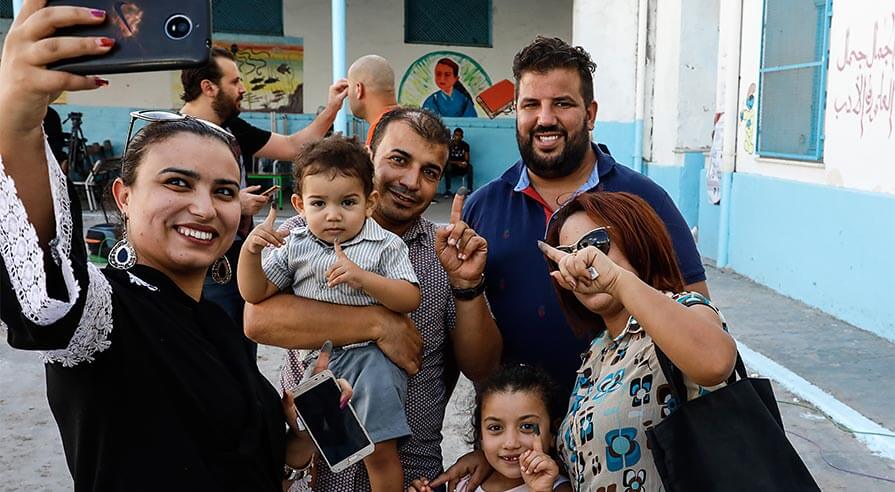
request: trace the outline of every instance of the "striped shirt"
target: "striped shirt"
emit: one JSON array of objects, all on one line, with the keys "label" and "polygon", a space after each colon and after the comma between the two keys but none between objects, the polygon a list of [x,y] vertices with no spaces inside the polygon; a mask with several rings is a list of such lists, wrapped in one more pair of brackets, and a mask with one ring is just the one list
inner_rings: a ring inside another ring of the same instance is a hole
[{"label": "striped shirt", "polygon": [[[356,289],[344,283],[331,287],[327,287],[327,271],[336,260],[334,247],[314,236],[306,225],[292,229],[281,248],[266,248],[262,265],[267,278],[282,290],[291,286],[293,293],[302,297],[341,305],[364,306],[380,303],[361,289]],[[419,284],[409,258],[407,245],[396,235],[384,229],[373,220],[367,218],[361,232],[350,240],[342,243],[342,249],[348,258],[362,269],[390,279],[400,279]]]},{"label": "striped shirt", "polygon": [[[422,477],[433,478],[442,472],[441,433],[445,410],[449,397],[446,384],[446,364],[454,364],[450,344],[450,336],[456,325],[456,308],[446,273],[437,258],[434,245],[436,225],[421,216],[403,235],[402,239],[409,249],[409,257],[420,283],[422,297],[420,307],[409,315],[423,338],[422,368],[416,375],[409,377],[405,409],[412,436],[399,442],[399,454],[404,474],[404,488],[414,479]],[[356,464],[337,474],[332,473],[324,462],[318,458],[314,488],[315,492],[337,492],[370,490],[369,480],[363,463]],[[281,386],[292,391],[301,380],[304,369],[300,350],[288,350],[281,376]],[[286,221],[280,230],[290,230],[303,225],[303,219],[297,216]],[[302,490],[296,481],[292,491]]]}]

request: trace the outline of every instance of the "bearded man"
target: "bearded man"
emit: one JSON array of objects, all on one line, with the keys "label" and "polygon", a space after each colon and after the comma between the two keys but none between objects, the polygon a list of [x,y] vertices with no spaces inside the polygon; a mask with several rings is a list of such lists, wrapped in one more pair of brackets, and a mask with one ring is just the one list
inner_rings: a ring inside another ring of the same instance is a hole
[{"label": "bearded man", "polygon": [[488,280],[486,294],[503,339],[503,362],[522,363],[542,366],[570,394],[580,362],[579,355],[587,350],[589,340],[576,339],[564,318],[547,271],[545,260],[536,243],[544,237],[546,226],[554,211],[580,192],[629,192],[644,198],[664,221],[672,238],[687,288],[708,295],[705,272],[693,238],[686,223],[668,194],[649,178],[615,162],[606,147],[591,142],[598,105],[594,99],[592,74],[596,66],[582,47],[574,47],[557,38],[538,37],[514,57],[513,71],[516,82],[516,127],[518,147],[522,158],[498,178],[486,185],[471,196],[464,211],[464,220],[488,242],[489,250],[485,276]]},{"label": "bearded man", "polygon": [[[179,113],[202,119],[217,124],[233,134],[241,154],[241,189],[239,194],[242,216],[237,237],[226,255],[232,272],[236,271],[238,254],[244,238],[251,231],[253,215],[259,212],[271,197],[260,193],[258,185],[247,187],[245,179],[255,157],[289,161],[296,159],[305,144],[323,138],[331,126],[347,95],[347,81],[341,79],[330,86],[326,108],[307,126],[289,136],[257,128],[239,117],[241,110],[240,104],[246,92],[234,55],[225,49],[214,47],[205,66],[181,71],[181,79],[184,89],[181,98],[185,103]],[[214,281],[210,274],[206,279],[203,295],[223,308],[239,327],[243,327],[243,312],[244,302],[238,291],[235,275],[222,284]],[[253,352],[256,347],[250,343]]]}]

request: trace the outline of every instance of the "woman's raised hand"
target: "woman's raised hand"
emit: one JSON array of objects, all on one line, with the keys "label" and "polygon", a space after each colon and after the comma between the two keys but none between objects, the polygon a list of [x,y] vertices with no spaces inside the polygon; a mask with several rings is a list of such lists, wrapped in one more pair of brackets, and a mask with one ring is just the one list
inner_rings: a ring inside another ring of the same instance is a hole
[{"label": "woman's raised hand", "polygon": [[589,246],[572,253],[565,253],[539,240],[538,246],[546,257],[558,265],[558,270],[549,273],[562,288],[586,295],[609,292],[615,284],[621,270],[611,259],[596,247]]},{"label": "woman's raised hand", "polygon": [[99,24],[105,20],[106,13],[101,10],[80,7],[64,6],[45,7],[46,0],[25,0],[5,39],[0,64],[0,106],[4,110],[3,125],[4,134],[16,133],[23,134],[40,128],[48,104],[61,92],[95,89],[108,83],[105,79],[78,75],[47,69],[46,65],[63,59],[89,55],[100,55],[108,52],[114,44],[114,40],[102,37],[51,37],[57,29],[69,26]]}]

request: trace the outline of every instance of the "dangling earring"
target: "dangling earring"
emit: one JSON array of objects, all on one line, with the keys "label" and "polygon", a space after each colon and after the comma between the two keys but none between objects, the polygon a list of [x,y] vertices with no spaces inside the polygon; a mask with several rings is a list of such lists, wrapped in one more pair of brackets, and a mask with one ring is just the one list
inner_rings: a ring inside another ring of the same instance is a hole
[{"label": "dangling earring", "polygon": [[127,217],[124,215],[124,225],[122,239],[118,241],[109,253],[108,258],[109,265],[120,270],[127,270],[133,267],[137,260],[137,253],[127,239]]},{"label": "dangling earring", "polygon": [[214,281],[218,284],[226,284],[231,280],[232,274],[231,264],[226,256],[222,256],[213,263],[211,267],[211,275]]}]

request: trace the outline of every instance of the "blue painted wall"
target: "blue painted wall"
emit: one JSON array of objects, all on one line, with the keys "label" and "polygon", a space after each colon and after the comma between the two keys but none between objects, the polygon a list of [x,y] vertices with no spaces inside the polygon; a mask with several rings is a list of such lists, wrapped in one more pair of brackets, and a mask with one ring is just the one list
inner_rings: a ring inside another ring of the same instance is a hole
[{"label": "blue painted wall", "polygon": [[684,157],[684,162],[682,166],[676,165],[667,165],[649,164],[645,166],[645,174],[665,189],[674,201],[686,221],[691,228],[697,225],[699,221],[700,197],[700,179],[704,165],[704,156],[702,152],[687,152]]},{"label": "blue painted wall", "polygon": [[[470,146],[470,160],[473,167],[474,179],[474,187],[478,188],[499,176],[520,158],[515,135],[515,118],[497,118],[493,120],[485,118],[444,118],[444,123],[452,131],[458,127],[464,130],[464,139]],[[456,190],[460,185],[460,178],[456,178],[451,189]]]},{"label": "blue painted wall", "polygon": [[735,172],[733,181],[730,222],[729,267],[786,295],[796,298],[851,323],[895,341],[895,317],[891,316],[895,293],[892,284],[895,277],[895,258],[892,246],[895,242],[895,228],[891,225],[895,210],[895,196],[814,185]]},{"label": "blue painted wall", "polygon": [[719,240],[718,236],[720,216],[720,205],[711,203],[707,194],[706,181],[706,177],[704,173],[699,176],[699,196],[697,245],[702,256],[717,260],[718,254],[718,244]]},{"label": "blue painted wall", "polygon": [[[96,142],[101,143],[107,139],[112,142],[114,152],[119,155],[123,150],[130,118],[129,113],[132,111],[151,108],[140,108],[88,106],[64,104],[52,106],[64,121],[70,112],[83,112],[82,129],[88,143]],[[315,116],[311,114],[289,114],[288,119],[288,132],[292,133],[308,125]],[[267,129],[271,127],[268,113],[242,113],[242,117],[251,123],[261,128]],[[64,131],[71,131],[70,123],[64,123],[63,127]],[[278,123],[281,133],[283,132],[282,119],[280,114]]]},{"label": "blue painted wall", "polygon": [[598,120],[592,133],[593,140],[606,145],[617,162],[629,167],[633,168],[634,152],[634,142],[635,122],[623,122],[601,121]]}]

